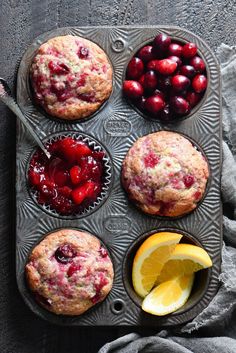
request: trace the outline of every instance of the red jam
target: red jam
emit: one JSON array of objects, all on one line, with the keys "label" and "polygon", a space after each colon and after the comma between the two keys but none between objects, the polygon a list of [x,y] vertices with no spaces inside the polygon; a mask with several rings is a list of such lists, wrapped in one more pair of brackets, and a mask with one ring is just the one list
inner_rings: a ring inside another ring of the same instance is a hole
[{"label": "red jam", "polygon": [[95,202],[101,192],[104,178],[104,164],[103,162],[104,152],[98,152],[91,149],[87,144],[72,137],[66,137],[48,145],[48,149],[51,154],[51,158],[49,160],[40,149],[37,150],[31,159],[28,174],[29,185],[37,192],[37,199],[38,203],[50,206],[50,208],[55,210],[60,214],[64,215],[79,214],[86,208]]}]

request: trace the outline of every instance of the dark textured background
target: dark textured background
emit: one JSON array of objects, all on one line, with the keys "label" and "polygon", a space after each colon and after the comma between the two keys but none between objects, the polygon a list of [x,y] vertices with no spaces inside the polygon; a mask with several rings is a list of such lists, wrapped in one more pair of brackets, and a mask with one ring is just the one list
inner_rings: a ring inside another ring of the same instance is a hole
[{"label": "dark textured background", "polygon": [[[169,24],[181,26],[191,30],[202,37],[214,50],[223,42],[229,44],[235,44],[235,37],[236,5],[235,0],[203,0],[187,0],[183,1],[161,0],[88,0],[0,0],[0,76],[5,77],[13,86],[17,64],[27,46],[32,42],[33,38],[43,32],[57,27],[70,26],[97,25],[162,24]],[[0,300],[0,353],[94,353],[106,342],[115,338],[124,333],[132,331],[123,329],[89,329],[57,327],[46,323],[38,318],[26,307],[17,290],[15,279],[14,241],[15,237],[15,197],[14,193],[15,173],[15,119],[6,108],[0,105],[0,206],[1,241],[0,250],[0,279],[1,283]],[[151,334],[156,331],[144,329],[141,334]],[[232,324],[227,333],[233,330]]]}]

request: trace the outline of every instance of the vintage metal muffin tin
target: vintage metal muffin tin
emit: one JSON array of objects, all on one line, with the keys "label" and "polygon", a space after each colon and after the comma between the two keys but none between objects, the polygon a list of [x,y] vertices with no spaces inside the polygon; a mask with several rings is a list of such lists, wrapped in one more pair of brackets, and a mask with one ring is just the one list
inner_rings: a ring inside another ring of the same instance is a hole
[{"label": "vintage metal muffin tin", "polygon": [[[168,26],[152,27],[89,27],[57,29],[39,36],[26,51],[19,66],[17,85],[17,100],[22,110],[42,138],[47,139],[53,134],[70,131],[90,136],[103,145],[111,155],[113,164],[112,175],[114,181],[105,201],[92,212],[85,213],[84,217],[66,219],[42,209],[33,200],[27,187],[26,172],[29,160],[35,146],[29,135],[22,125],[18,122],[17,147],[17,166],[16,199],[17,206],[16,247],[16,273],[19,289],[26,303],[37,315],[51,322],[62,325],[95,326],[163,326],[181,324],[193,318],[203,310],[213,298],[218,288],[218,278],[221,262],[222,230],[222,215],[220,195],[221,157],[221,114],[220,73],[216,58],[207,45],[197,36],[186,30]],[[196,210],[186,216],[176,219],[147,216],[131,204],[121,186],[120,177],[122,161],[128,150],[136,139],[142,136],[160,130],[172,130],[184,134],[194,141],[202,148],[208,159],[211,175],[205,197]],[[86,230],[98,236],[108,248],[113,261],[115,273],[113,288],[106,300],[91,309],[79,317],[57,316],[43,309],[36,303],[25,282],[24,267],[31,249],[43,238],[45,234],[62,227]],[[33,105],[29,89],[29,67],[38,47],[50,38],[66,34],[79,35],[91,40],[101,46],[110,58],[114,72],[113,91],[107,103],[90,119],[72,123],[51,119],[45,114]],[[164,32],[182,41],[193,41],[198,45],[199,51],[206,61],[209,82],[206,94],[196,110],[187,118],[175,123],[167,125],[144,119],[122,96],[121,87],[125,69],[129,60],[139,47],[153,39],[160,32]],[[131,285],[130,270],[135,250],[148,235],[156,230],[172,230],[181,232],[187,240],[199,243],[207,250],[213,261],[213,267],[198,275],[193,293],[185,307],[174,313],[163,317],[152,316],[142,311]]]}]

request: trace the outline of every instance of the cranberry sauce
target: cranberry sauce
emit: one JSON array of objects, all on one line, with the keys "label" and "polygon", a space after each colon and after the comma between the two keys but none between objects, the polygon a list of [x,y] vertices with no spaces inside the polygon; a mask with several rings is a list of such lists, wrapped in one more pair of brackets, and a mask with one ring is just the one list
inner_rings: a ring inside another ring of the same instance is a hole
[{"label": "cranberry sauce", "polygon": [[47,146],[52,158],[48,159],[40,149],[35,152],[31,160],[28,175],[29,184],[36,193],[37,200],[39,204],[47,205],[62,215],[68,215],[81,213],[86,208],[94,203],[101,192],[104,180],[104,161],[103,163],[104,152],[95,151],[85,143],[72,137],[67,137],[54,141]]}]

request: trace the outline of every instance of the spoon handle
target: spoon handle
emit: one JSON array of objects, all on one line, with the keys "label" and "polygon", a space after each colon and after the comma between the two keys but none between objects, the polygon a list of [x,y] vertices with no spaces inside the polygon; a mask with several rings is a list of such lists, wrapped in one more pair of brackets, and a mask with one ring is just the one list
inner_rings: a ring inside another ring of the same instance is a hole
[{"label": "spoon handle", "polygon": [[0,78],[0,99],[4,104],[8,106],[8,107],[21,121],[30,133],[38,145],[49,159],[51,156],[49,152],[44,145],[41,140],[35,132],[35,131],[27,119],[22,112],[14,99],[11,94],[9,87],[4,79]]}]

